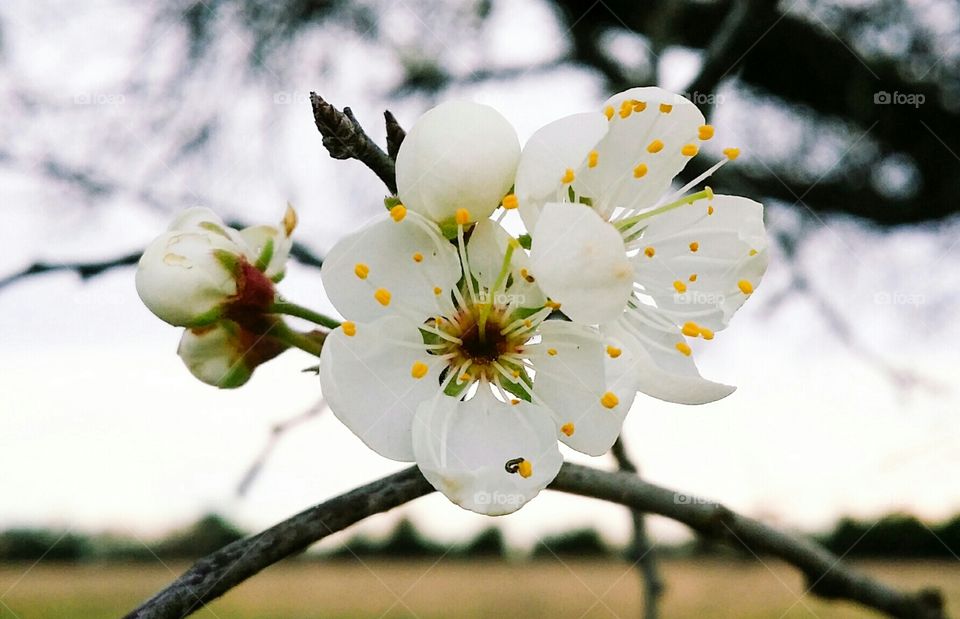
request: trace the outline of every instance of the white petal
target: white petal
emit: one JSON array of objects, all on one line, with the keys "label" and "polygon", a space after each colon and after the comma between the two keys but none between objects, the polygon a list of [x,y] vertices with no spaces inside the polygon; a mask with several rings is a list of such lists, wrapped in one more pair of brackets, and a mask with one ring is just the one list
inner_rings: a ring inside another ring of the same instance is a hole
[{"label": "white petal", "polygon": [[[595,456],[606,453],[619,436],[623,421],[632,404],[636,394],[635,378],[623,356],[610,358],[598,331],[593,328],[568,322],[551,320],[541,324],[539,331],[542,341],[528,352],[535,368],[534,393],[553,412],[559,438],[573,449]],[[610,407],[603,405],[603,398],[613,394],[614,400],[606,400]]]},{"label": "white petal", "polygon": [[651,309],[641,309],[641,319],[627,315],[620,321],[606,325],[602,329],[605,336],[621,350],[626,370],[631,373],[640,391],[653,397],[670,402],[685,404],[704,404],[724,398],[735,391],[735,387],[709,381],[701,377],[691,356],[684,355],[676,347],[677,342],[685,342],[682,334],[674,327],[664,326],[658,329],[649,325],[656,320],[656,315],[650,315]]},{"label": "white petal", "polygon": [[[705,123],[702,113],[687,99],[658,88],[646,87],[630,89],[612,97],[606,104],[614,109],[608,132],[596,147],[598,155],[596,167],[582,170],[573,186],[578,194],[591,197],[595,206],[608,214],[613,207],[632,208],[643,208],[653,205],[668,189],[673,178],[683,169],[690,157],[682,154],[680,149],[689,144],[698,146],[698,128]],[[621,103],[628,100],[636,100],[646,104],[644,111],[632,111],[625,119],[620,116]],[[638,179],[633,172],[640,163],[647,167],[645,174]],[[661,150],[652,154],[648,148],[657,139],[663,144]],[[661,112],[660,105],[669,106],[669,113]]]},{"label": "white petal", "polygon": [[520,213],[528,230],[533,230],[541,208],[547,202],[559,201],[566,190],[561,181],[568,169],[579,170],[587,158],[589,153],[607,132],[608,122],[605,116],[599,112],[572,115],[555,121],[541,128],[530,137],[523,149],[517,171],[515,192],[520,203]]},{"label": "white petal", "polygon": [[622,238],[617,230],[597,214],[593,209],[583,205],[550,203],[545,206],[534,233],[530,259],[533,274],[543,291],[552,299],[562,304],[562,311],[574,321],[585,323],[600,323],[615,319],[623,310],[632,291],[633,273]]},{"label": "white petal", "polygon": [[220,307],[236,293],[236,283],[233,276],[215,256],[214,251],[223,251],[238,257],[243,255],[243,249],[225,237],[209,231],[197,229],[199,231],[172,231],[162,234],[147,247],[139,262],[136,277],[136,288],[145,305],[162,320],[177,326],[198,326],[211,323],[219,317]]},{"label": "white petal", "polygon": [[172,231],[178,230],[183,231],[195,231],[202,224],[213,224],[225,229],[227,227],[222,220],[215,212],[208,208],[204,207],[193,207],[186,209],[176,216],[169,226],[167,230]]},{"label": "white petal", "polygon": [[[488,219],[478,222],[472,231],[467,250],[471,271],[481,285],[488,290],[493,286],[500,274],[508,245],[515,240],[496,222]],[[535,282],[530,282],[520,274],[531,270],[528,254],[521,248],[517,246],[512,255],[509,273],[513,276],[509,290],[499,289],[498,295],[508,295],[509,299],[503,299],[504,304],[508,300],[520,308],[543,307],[547,299]]]},{"label": "white petal", "polygon": [[[715,331],[725,328],[732,316],[748,297],[740,288],[740,282],[748,282],[753,289],[759,285],[768,263],[767,242],[763,221],[763,205],[748,199],[735,196],[716,195],[712,200],[703,199],[651,218],[641,240],[641,245],[655,248],[652,259],[641,252],[633,259],[637,280],[660,308],[664,310],[680,325],[688,321]],[[680,282],[679,291],[675,282]]]},{"label": "white petal", "polygon": [[259,225],[246,228],[240,231],[240,235],[244,240],[248,248],[247,255],[251,264],[256,264],[263,252],[268,242],[273,243],[269,261],[265,266],[264,272],[267,277],[273,279],[285,271],[287,261],[292,244],[292,238],[287,236],[278,227],[267,225]]},{"label": "white petal", "polygon": [[177,353],[192,374],[204,383],[222,388],[236,388],[246,383],[252,375],[253,369],[244,357],[255,340],[244,342],[240,335],[240,326],[228,321],[219,321],[215,324],[194,329],[185,329],[178,347]]},{"label": "white petal", "polygon": [[[475,512],[488,515],[500,515],[514,512],[535,496],[555,478],[562,464],[553,421],[545,411],[526,402],[513,405],[496,400],[485,386],[481,386],[476,395],[465,403],[448,396],[439,396],[422,404],[418,410],[414,424],[413,444],[418,466],[428,481],[457,505]],[[526,478],[517,473],[510,473],[504,468],[507,461],[522,457],[532,463],[532,475]]]},{"label": "white petal", "polygon": [[[438,304],[449,298],[450,290],[460,278],[461,270],[456,249],[434,229],[434,225],[420,219],[418,224],[415,214],[410,213],[399,223],[385,216],[341,239],[331,250],[324,261],[321,273],[325,291],[336,309],[346,318],[358,321],[371,321],[398,310],[423,320],[438,313]],[[390,293],[389,305],[384,305],[375,298],[376,291],[382,288]],[[356,265],[362,265],[370,269],[365,279],[358,278]],[[418,255],[422,258],[419,262],[414,257]],[[426,226],[431,226],[429,233]]]},{"label": "white petal", "polygon": [[[368,323],[354,323],[354,336],[347,335],[342,325],[329,334],[322,349],[320,361],[320,381],[323,395],[334,414],[369,447],[384,457],[401,461],[413,461],[411,431],[414,414],[420,403],[431,398],[439,389],[439,376],[445,364],[422,348],[422,339],[417,326],[399,317],[390,316]],[[429,370],[421,378],[415,378],[412,371],[415,363],[425,364]]]},{"label": "white petal", "polygon": [[402,143],[396,162],[396,174],[399,197],[407,207],[439,223],[454,219],[457,209],[466,208],[473,221],[487,218],[496,208],[513,183],[520,152],[519,140],[510,123],[498,112],[489,106],[465,101],[451,101],[429,110],[414,124]]}]

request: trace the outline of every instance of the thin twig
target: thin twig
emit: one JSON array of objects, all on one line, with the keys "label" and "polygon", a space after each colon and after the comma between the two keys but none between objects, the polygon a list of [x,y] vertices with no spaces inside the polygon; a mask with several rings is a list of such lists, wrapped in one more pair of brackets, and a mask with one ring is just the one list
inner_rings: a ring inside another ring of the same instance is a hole
[{"label": "thin twig", "polygon": [[[644,592],[643,616],[647,619],[656,619],[659,615],[659,599],[664,590],[664,583],[659,572],[654,544],[650,540],[647,532],[644,513],[635,509],[631,511],[633,530],[633,538],[628,547],[628,559],[639,568]],[[637,467],[630,458],[627,452],[621,435],[615,443],[611,450],[620,470],[629,473],[639,476]]]},{"label": "thin twig", "polygon": [[388,110],[384,111],[387,145],[387,153],[392,160],[396,161],[399,151],[401,145],[406,136],[406,132],[401,126],[393,114]]},{"label": "thin twig", "polygon": [[395,167],[393,159],[385,152],[367,135],[349,107],[339,110],[312,91],[310,97],[316,126],[323,137],[322,142],[332,158],[338,159],[356,159],[372,170],[384,183],[392,193],[396,194]]},{"label": "thin twig", "polygon": [[[615,502],[641,512],[658,514],[678,521],[705,535],[749,548],[754,553],[777,557],[796,567],[806,576],[810,592],[823,598],[850,600],[900,619],[947,619],[939,590],[928,588],[915,593],[901,592],[856,571],[813,541],[788,535],[750,518],[739,515],[719,504],[704,502],[643,481],[631,473],[602,471],[566,462],[550,488],[565,492]],[[371,515],[387,511],[433,491],[415,465],[311,508],[254,536],[233,543],[198,561],[178,579],[128,615],[126,619],[179,619],[199,609],[272,564],[302,551],[314,543]]]}]

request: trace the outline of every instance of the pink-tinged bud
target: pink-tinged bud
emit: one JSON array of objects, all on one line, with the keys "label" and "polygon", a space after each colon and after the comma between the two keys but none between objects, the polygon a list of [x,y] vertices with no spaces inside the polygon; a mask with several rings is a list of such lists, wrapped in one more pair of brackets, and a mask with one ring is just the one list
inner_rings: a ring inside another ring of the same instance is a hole
[{"label": "pink-tinged bud", "polygon": [[275,357],[286,349],[286,345],[270,337],[262,337],[244,329],[233,321],[223,320],[211,325],[185,330],[177,352],[191,373],[202,382],[221,388],[235,388],[244,384],[249,380],[257,366]]}]

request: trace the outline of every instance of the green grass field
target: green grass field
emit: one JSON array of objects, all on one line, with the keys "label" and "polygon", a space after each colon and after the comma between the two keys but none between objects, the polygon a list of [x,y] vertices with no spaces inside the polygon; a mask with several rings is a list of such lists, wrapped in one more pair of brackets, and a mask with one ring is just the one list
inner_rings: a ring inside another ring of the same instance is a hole
[{"label": "green grass field", "polygon": [[[386,617],[544,618],[563,617],[637,617],[640,605],[640,589],[637,575],[627,564],[608,561],[548,561],[512,564],[488,562],[346,562],[332,563],[293,562],[271,568],[194,616],[210,619],[280,619]],[[668,560],[661,563],[669,587],[663,603],[663,616],[669,619],[708,618],[726,619],[813,618],[847,619],[878,616],[850,604],[823,602],[805,594],[802,579],[790,568],[777,562],[702,560]],[[173,578],[185,566],[39,566],[28,565],[0,567],[0,619],[85,619],[119,617]],[[861,569],[902,587],[940,586],[946,593],[950,610],[960,609],[960,563],[900,563],[880,562],[860,564]]]}]

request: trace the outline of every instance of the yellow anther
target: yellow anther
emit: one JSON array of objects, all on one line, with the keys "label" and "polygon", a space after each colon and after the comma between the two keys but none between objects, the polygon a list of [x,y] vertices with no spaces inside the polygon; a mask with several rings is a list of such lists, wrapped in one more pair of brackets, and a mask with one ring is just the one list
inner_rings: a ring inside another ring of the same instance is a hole
[{"label": "yellow anther", "polygon": [[696,323],[692,322],[686,322],[682,327],[681,331],[685,336],[692,337],[696,337],[701,334],[701,329]]},{"label": "yellow anther", "polygon": [[619,112],[620,117],[625,119],[631,115],[633,111],[633,108],[631,103],[628,99],[621,104],[621,108]]},{"label": "yellow anther", "polygon": [[751,256],[754,256],[758,254],[757,250],[753,249],[752,248],[749,252],[750,257]]},{"label": "yellow anther", "polygon": [[635,178],[641,178],[647,174],[648,168],[646,164],[640,163],[633,169],[633,174]]},{"label": "yellow anther", "polygon": [[696,155],[699,149],[696,145],[692,144],[686,144],[681,149],[681,154],[688,157],[692,157]]},{"label": "yellow anther", "polygon": [[619,398],[613,393],[607,390],[600,399],[600,402],[605,408],[612,409],[619,404]]},{"label": "yellow anther", "polygon": [[618,358],[622,353],[622,349],[609,345],[605,348],[607,353],[611,358]]},{"label": "yellow anther", "polygon": [[464,373],[459,376],[459,382],[466,382],[470,380],[471,380],[471,375],[467,373]]},{"label": "yellow anther", "polygon": [[433,291],[435,295],[439,295],[438,296],[442,293],[442,289],[439,287],[434,287]]},{"label": "yellow anther", "polygon": [[517,406],[521,401],[518,399],[511,399],[511,405]]},{"label": "yellow anther", "polygon": [[427,373],[429,369],[427,365],[420,361],[415,361],[411,368],[411,376],[416,379],[420,379],[424,377]]},{"label": "yellow anther", "polygon": [[557,350],[554,348],[550,348],[547,350],[547,354],[551,356],[556,356],[557,354]]},{"label": "yellow anther", "polygon": [[515,194],[509,194],[502,199],[502,205],[504,209],[509,210],[516,209],[519,203],[517,198]]},{"label": "yellow anther", "polygon": [[725,156],[730,160],[735,160],[739,156],[740,152],[739,148],[727,148],[722,151]]},{"label": "yellow anther", "polygon": [[370,269],[369,266],[363,263],[357,263],[354,268],[354,272],[357,277],[361,279],[365,279],[368,277]]},{"label": "yellow anther", "polygon": [[647,147],[647,151],[650,153],[657,153],[661,151],[664,145],[662,141],[658,139],[654,139]]},{"label": "yellow anther", "polygon": [[388,289],[383,288],[379,288],[374,292],[374,297],[380,304],[384,306],[388,306],[391,300],[391,294]]},{"label": "yellow anther", "polygon": [[588,156],[587,160],[589,168],[593,168],[597,166],[599,153],[595,150],[591,150]]},{"label": "yellow anther", "polygon": [[407,211],[406,207],[402,204],[398,204],[390,209],[390,215],[395,222],[399,222],[403,220],[406,215]]},{"label": "yellow anther", "polygon": [[562,183],[567,184],[572,183],[575,178],[575,174],[573,168],[567,168],[561,180]]},{"label": "yellow anther", "polygon": [[458,225],[465,225],[470,222],[470,214],[468,210],[464,208],[460,208],[456,210],[455,216],[455,220]]},{"label": "yellow anther", "polygon": [[531,477],[533,473],[533,469],[532,464],[530,461],[523,459],[518,465],[517,471],[521,477],[526,478]]},{"label": "yellow anther", "polygon": [[746,295],[752,294],[754,289],[752,283],[747,280],[740,280],[737,285],[741,292]]},{"label": "yellow anther", "polygon": [[699,243],[697,242],[690,242],[689,247],[690,251],[696,253],[699,249]]},{"label": "yellow anther", "polygon": [[714,339],[714,332],[709,329],[704,327],[700,327],[700,335],[706,340],[710,340]]},{"label": "yellow anther", "polygon": [[290,204],[288,203],[282,222],[283,227],[287,237],[291,236],[292,233],[296,227],[298,220],[296,212]]},{"label": "yellow anther", "polygon": [[423,261],[423,255],[419,252],[415,252],[412,257],[415,262],[419,263]]},{"label": "yellow anther", "polygon": [[525,327],[529,328],[532,327],[532,321],[529,319],[525,319],[523,323]]},{"label": "yellow anther", "polygon": [[357,328],[355,323],[351,321],[344,321],[341,326],[343,333],[349,337],[353,337],[356,333]]},{"label": "yellow anther", "polygon": [[655,248],[651,246],[649,246],[644,249],[644,254],[649,258],[650,258],[654,257],[655,253]]},{"label": "yellow anther", "polygon": [[635,112],[642,112],[647,108],[647,103],[642,101],[634,101],[633,110]]},{"label": "yellow anther", "polygon": [[714,134],[714,126],[707,124],[705,125],[701,125],[698,129],[698,136],[700,140],[704,141],[708,140],[712,138]]},{"label": "yellow anther", "polygon": [[560,309],[561,305],[561,304],[552,300],[547,300],[545,304],[546,307],[550,307],[551,309],[556,310]]},{"label": "yellow anther", "polygon": [[694,273],[690,275],[688,279],[691,282],[696,282],[698,277],[699,276],[695,273]]},{"label": "yellow anther", "polygon": [[707,210],[707,214],[710,215],[714,214],[715,210],[713,206],[711,205],[709,205]]},{"label": "yellow anther", "polygon": [[685,284],[681,280],[677,280],[673,282],[673,286],[677,293],[681,294],[686,292],[687,288]]},{"label": "yellow anther", "polygon": [[614,114],[614,108],[609,105],[604,109],[604,113],[609,122],[609,120],[611,120]]},{"label": "yellow anther", "polygon": [[686,356],[691,356],[692,351],[691,347],[687,343],[683,342],[678,342],[675,346],[677,350],[681,353]]},{"label": "yellow anther", "polygon": [[573,435],[575,430],[575,426],[573,422],[568,422],[563,424],[560,429],[563,434],[569,437]]},{"label": "yellow anther", "polygon": [[519,370],[513,370],[511,373],[513,378],[516,379],[520,378],[520,374]]},{"label": "yellow anther", "polygon": [[703,191],[706,195],[708,200],[712,200],[714,198],[714,194],[712,188],[709,186],[705,186]]},{"label": "yellow anther", "polygon": [[669,104],[662,103],[659,105],[659,109],[661,113],[667,114],[671,112],[673,108],[673,106]]}]

